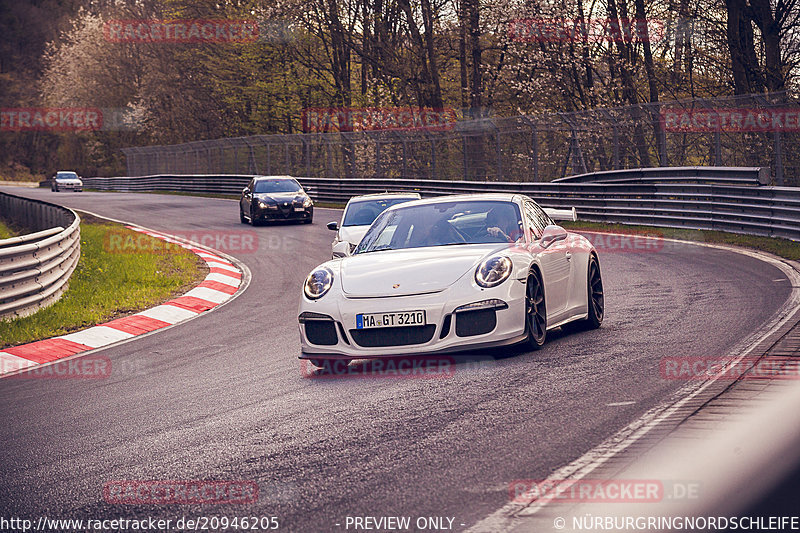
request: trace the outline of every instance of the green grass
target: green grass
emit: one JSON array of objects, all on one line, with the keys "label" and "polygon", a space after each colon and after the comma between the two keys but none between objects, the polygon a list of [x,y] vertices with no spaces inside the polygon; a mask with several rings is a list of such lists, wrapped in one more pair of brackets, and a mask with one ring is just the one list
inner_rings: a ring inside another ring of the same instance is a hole
[{"label": "green grass", "polygon": [[579,220],[575,222],[567,221],[560,223],[567,229],[576,230],[580,229],[602,231],[634,232],[659,236],[681,240],[722,244],[754,249],[768,252],[787,259],[800,261],[800,242],[780,238],[743,235],[719,231],[696,230],[675,228],[599,223]]},{"label": "green grass", "polygon": [[4,221],[0,218],[0,240],[5,239],[16,236],[19,234],[15,230]]},{"label": "green grass", "polygon": [[[58,302],[29,316],[0,322],[0,348],[26,343],[79,330],[152,307],[183,293],[203,280],[208,270],[204,262],[192,252],[176,246],[168,246],[162,241],[131,231],[118,224],[111,223],[80,212],[82,220],[81,229],[81,258],[70,280],[69,288]],[[131,245],[119,245],[120,241]]]}]

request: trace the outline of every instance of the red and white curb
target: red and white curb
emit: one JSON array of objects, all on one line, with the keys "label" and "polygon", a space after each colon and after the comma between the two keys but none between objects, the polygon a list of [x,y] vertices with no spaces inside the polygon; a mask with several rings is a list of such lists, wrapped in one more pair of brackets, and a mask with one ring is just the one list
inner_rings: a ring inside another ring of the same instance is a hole
[{"label": "red and white curb", "polygon": [[0,375],[45,364],[84,352],[100,348],[188,320],[214,308],[232,298],[242,285],[243,270],[229,260],[191,243],[178,240],[168,235],[133,226],[127,225],[128,229],[142,233],[188,249],[203,259],[209,267],[209,273],[201,283],[183,295],[147,310],[73,333],[4,349],[0,353]]}]

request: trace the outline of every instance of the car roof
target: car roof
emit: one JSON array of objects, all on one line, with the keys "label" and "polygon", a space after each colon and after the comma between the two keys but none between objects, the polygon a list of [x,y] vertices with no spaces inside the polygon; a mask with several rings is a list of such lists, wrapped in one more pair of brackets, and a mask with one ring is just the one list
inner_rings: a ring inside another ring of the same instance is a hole
[{"label": "car roof", "polygon": [[74,171],[72,171],[60,170],[55,172],[58,174],[66,173],[73,174],[78,174]]},{"label": "car roof", "polygon": [[432,198],[428,198],[414,201],[396,205],[389,208],[390,210],[400,208],[457,201],[499,201],[516,202],[520,195],[515,193],[478,193],[476,194],[461,194],[440,196]]},{"label": "car roof", "polygon": [[254,180],[258,181],[263,180],[278,180],[293,181],[297,181],[294,177],[286,175],[282,175],[284,176],[254,176]]},{"label": "car roof", "polygon": [[347,203],[368,200],[375,200],[407,197],[419,199],[420,197],[419,193],[413,192],[384,192],[382,193],[373,193],[351,197]]}]

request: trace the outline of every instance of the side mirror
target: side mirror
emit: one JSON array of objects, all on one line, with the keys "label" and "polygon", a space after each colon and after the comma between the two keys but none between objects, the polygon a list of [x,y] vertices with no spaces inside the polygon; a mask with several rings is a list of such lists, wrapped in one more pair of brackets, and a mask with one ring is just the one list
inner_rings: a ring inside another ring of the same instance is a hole
[{"label": "side mirror", "polygon": [[332,231],[338,231],[339,229],[339,227],[338,222],[334,221],[327,223],[327,228]]},{"label": "side mirror", "polygon": [[555,242],[565,240],[568,234],[566,230],[562,227],[557,225],[548,225],[544,230],[540,242],[540,246],[543,248],[547,248]]},{"label": "side mirror", "polygon": [[246,196],[250,193],[250,191],[249,187],[245,187],[242,191],[242,193],[245,197]]},{"label": "side mirror", "polygon": [[313,192],[313,187],[307,186],[303,187],[303,189],[307,192],[305,193],[309,193]]},{"label": "side mirror", "polygon": [[347,241],[341,241],[332,247],[332,258],[338,258],[347,257],[351,255],[350,250],[350,243]]}]

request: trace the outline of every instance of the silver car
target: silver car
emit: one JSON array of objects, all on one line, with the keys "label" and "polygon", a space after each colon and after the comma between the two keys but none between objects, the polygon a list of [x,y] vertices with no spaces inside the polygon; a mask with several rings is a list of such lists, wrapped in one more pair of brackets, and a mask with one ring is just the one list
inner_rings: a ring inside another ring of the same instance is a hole
[{"label": "silver car", "polygon": [[336,232],[332,245],[332,258],[347,257],[353,251],[378,215],[388,208],[394,205],[414,200],[419,200],[421,196],[417,193],[380,193],[352,197],[348,202],[344,210],[341,223],[335,221],[327,223],[327,228]]},{"label": "silver car", "polygon": [[51,192],[58,192],[62,190],[70,190],[78,192],[82,191],[83,183],[79,176],[74,171],[58,171],[51,181]]}]

